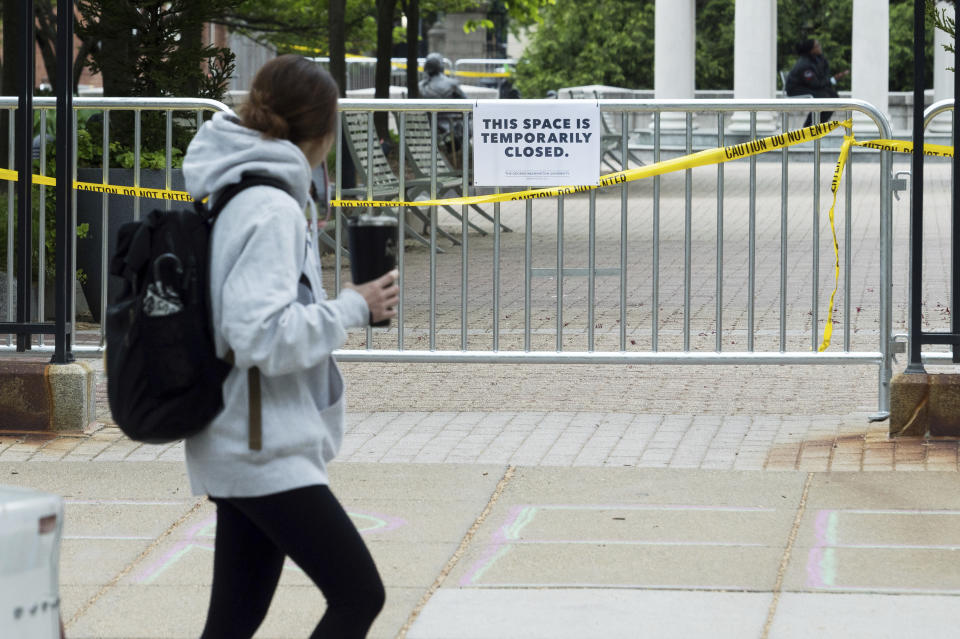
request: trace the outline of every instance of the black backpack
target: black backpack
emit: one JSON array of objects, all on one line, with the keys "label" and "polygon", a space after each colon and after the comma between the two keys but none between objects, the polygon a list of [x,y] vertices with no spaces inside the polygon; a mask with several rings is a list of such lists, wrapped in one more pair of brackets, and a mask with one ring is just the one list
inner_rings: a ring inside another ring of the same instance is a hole
[{"label": "black backpack", "polygon": [[[235,195],[251,186],[266,185],[289,191],[287,184],[269,177],[244,175],[242,181],[226,188],[211,209],[196,201],[193,209],[151,211],[142,221],[125,224],[118,231],[117,249],[110,262],[110,273],[123,279],[121,290],[106,310],[106,367],[109,404],[114,421],[130,439],[148,443],[166,443],[188,437],[202,430],[223,408],[221,385],[232,368],[232,351],[225,361],[216,356],[210,312],[209,278],[209,257],[212,226],[218,214]],[[250,406],[250,449],[261,449],[259,373],[255,366],[248,371]]]}]

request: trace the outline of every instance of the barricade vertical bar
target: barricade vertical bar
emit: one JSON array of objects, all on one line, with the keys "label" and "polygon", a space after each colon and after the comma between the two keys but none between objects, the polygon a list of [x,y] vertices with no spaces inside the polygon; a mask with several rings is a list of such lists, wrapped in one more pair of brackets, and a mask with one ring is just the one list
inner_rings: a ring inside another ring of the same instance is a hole
[{"label": "barricade vertical bar", "polygon": [[[142,134],[141,127],[141,110],[137,108],[134,112],[134,187],[140,187],[141,149]],[[141,198],[138,194],[134,199],[134,221],[140,221],[140,206]]]},{"label": "barricade vertical bar", "polygon": [[[748,257],[748,291],[747,350],[753,353],[755,345],[755,312],[756,288],[756,155],[751,155],[749,169]],[[755,140],[757,136],[756,119],[756,111],[750,113],[750,138]]]},{"label": "barricade vertical bar", "polygon": [[[170,108],[165,111],[166,120],[165,125],[165,170],[164,181],[166,190],[172,190],[172,161],[173,113]],[[172,201],[168,200],[164,201],[165,210],[171,210]]]},{"label": "barricade vertical bar", "polygon": [[[468,258],[469,254],[468,247],[468,213],[469,207],[464,204],[461,208],[462,245],[461,256],[461,350],[467,350],[468,324]],[[462,152],[462,196],[468,196],[469,161],[468,157],[469,153],[470,112],[464,112],[461,146]],[[435,163],[432,167],[432,173],[436,174],[436,166]]]},{"label": "barricade vertical bar", "polygon": [[557,228],[556,251],[556,294],[557,298],[556,307],[556,351],[563,351],[563,298],[564,278],[563,274],[564,264],[564,198],[561,194],[557,200]]},{"label": "barricade vertical bar", "polygon": [[[45,321],[46,311],[45,304],[46,260],[46,186],[40,185],[38,189],[39,195],[39,204],[38,208],[39,218],[38,223],[39,235],[37,239],[38,257],[38,321]],[[40,124],[39,139],[40,143],[39,156],[39,167],[40,175],[46,175],[46,150],[47,138],[46,134],[47,114],[47,109],[40,109]],[[38,346],[45,346],[45,335],[38,334]]]},{"label": "barricade vertical bar", "polygon": [[[437,206],[430,206],[430,244],[429,267],[430,278],[429,297],[429,346],[430,350],[436,350],[436,307],[437,247]],[[438,114],[435,110],[431,115],[431,166],[435,168],[437,161]],[[430,196],[431,200],[437,199],[437,178],[435,170],[431,170]]]},{"label": "barricade vertical bar", "polygon": [[[619,345],[620,351],[624,351],[626,346],[627,302],[627,271],[628,249],[628,188],[627,183],[621,183],[621,219],[620,242],[620,312]],[[627,114],[624,110],[621,114],[621,127],[622,169],[626,170],[628,166],[628,123]]]},{"label": "barricade vertical bar", "polygon": [[524,296],[524,350],[529,352],[531,347],[532,295],[532,200],[526,200],[525,233],[524,266],[525,298]]},{"label": "barricade vertical bar", "polygon": [[[684,229],[684,284],[683,315],[683,351],[689,351],[690,347],[691,284],[692,280],[692,268],[691,264],[692,252],[692,169],[685,169],[685,206]],[[689,156],[692,152],[692,113],[688,111],[686,115],[686,152]]]},{"label": "barricade vertical bar", "polygon": [[[813,184],[812,247],[812,275],[811,279],[812,287],[811,314],[811,350],[816,351],[818,347],[819,299],[819,260],[820,226],[820,139],[814,141]],[[812,124],[820,124],[820,112],[814,110]]]},{"label": "barricade vertical bar", "polygon": [[[652,251],[652,334],[651,351],[658,352],[659,312],[659,247],[660,225],[660,176],[655,176],[653,187],[653,221],[652,240],[653,244]],[[654,164],[660,161],[660,130],[661,120],[659,112],[654,112],[654,139],[653,160]]]},{"label": "barricade vertical bar", "polygon": [[[109,209],[109,195],[102,194],[101,223],[101,278],[100,285],[101,289],[100,316],[100,345],[105,346],[106,316],[108,281],[108,271]],[[109,144],[110,128],[109,117],[110,111],[106,108],[103,112],[102,159],[102,176],[104,184],[109,184],[110,154]]]},{"label": "barricade vertical bar", "polygon": [[[398,350],[404,350],[404,305],[405,245],[406,207],[398,207],[397,242],[397,261],[398,277],[397,282],[400,291],[397,312]],[[406,152],[406,111],[399,111],[399,149],[398,153],[399,163],[399,194],[404,194],[406,190],[405,186],[406,162],[405,156]],[[401,195],[400,199],[406,199]]]},{"label": "barricade vertical bar", "polygon": [[[374,164],[373,156],[374,136],[374,113],[371,109],[368,113],[366,132],[367,132],[367,174],[366,178],[367,198],[368,201],[373,200],[373,186]],[[369,323],[366,328],[366,347],[369,351],[372,347],[373,330]]]},{"label": "barricade vertical bar", "polygon": [[[845,181],[844,253],[844,338],[843,343],[845,352],[850,351],[851,339],[851,282],[852,260],[852,169],[855,154],[850,153],[847,159],[844,179]],[[846,127],[845,132],[848,136],[853,134],[851,127]],[[851,111],[848,119],[852,119],[853,115]]]},{"label": "barricade vertical bar", "polygon": [[[499,350],[500,310],[500,243],[501,239],[500,234],[500,202],[494,203],[494,232],[493,255],[493,342],[492,347],[493,351]],[[500,194],[500,187],[496,186],[495,193]]]},{"label": "barricade vertical bar", "polygon": [[[588,241],[588,292],[587,296],[588,340],[588,351],[592,353],[595,349],[595,298],[596,270],[596,190],[590,190],[589,195],[589,218]],[[625,151],[622,156],[626,157]]]},{"label": "barricade vertical bar", "polygon": [[[716,330],[715,349],[718,353],[722,351],[723,337],[722,321],[723,297],[723,272],[724,260],[723,256],[724,242],[724,163],[720,162],[717,166],[717,189],[716,242],[717,249],[716,262],[716,300],[715,323]],[[722,112],[717,114],[718,126],[718,147],[722,148],[724,144],[724,117]]]},{"label": "barricade vertical bar", "polygon": [[[343,232],[343,227],[345,220],[341,207],[337,206],[333,209],[335,223],[334,234],[335,245],[334,252],[336,265],[334,271],[334,285],[335,297],[339,296],[342,285]],[[338,202],[342,196],[342,173],[343,143],[343,119],[342,115],[336,119],[336,143],[335,182],[335,198]]]},{"label": "barricade vertical bar", "polygon": [[879,414],[884,417],[890,413],[890,383],[892,376],[892,341],[891,337],[892,321],[892,194],[890,187],[890,173],[892,161],[892,152],[882,150],[880,165],[881,224],[880,315],[880,341],[879,348],[883,358],[879,379],[878,398]]},{"label": "barricade vertical bar", "polygon": [[[787,269],[788,251],[788,204],[789,146],[784,146],[781,152],[782,156],[781,163],[781,209],[780,232],[780,291],[779,332],[780,352],[786,352],[787,283],[788,275]],[[781,131],[785,133],[788,129],[788,116],[787,112],[781,112]]]}]

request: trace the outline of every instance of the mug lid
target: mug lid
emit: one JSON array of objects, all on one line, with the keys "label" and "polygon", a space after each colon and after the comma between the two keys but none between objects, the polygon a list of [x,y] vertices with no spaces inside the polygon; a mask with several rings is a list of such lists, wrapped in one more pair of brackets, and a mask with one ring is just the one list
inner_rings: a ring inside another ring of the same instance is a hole
[{"label": "mug lid", "polygon": [[349,218],[349,223],[353,225],[374,226],[397,226],[397,219],[388,215],[362,215]]}]

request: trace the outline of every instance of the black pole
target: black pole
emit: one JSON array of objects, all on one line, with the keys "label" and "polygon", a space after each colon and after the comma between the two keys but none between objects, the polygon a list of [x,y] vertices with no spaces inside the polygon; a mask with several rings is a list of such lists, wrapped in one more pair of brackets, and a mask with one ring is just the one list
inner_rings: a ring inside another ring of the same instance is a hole
[{"label": "black pole", "polygon": [[[18,105],[15,118],[15,170],[19,171],[16,190],[17,204],[17,270],[17,323],[27,324],[30,320],[31,306],[32,270],[31,266],[32,250],[32,211],[31,192],[33,120],[33,99],[35,54],[34,31],[34,11],[33,0],[20,0],[19,42]],[[32,337],[30,333],[17,333],[17,352],[23,352],[30,349]]]},{"label": "black pole", "polygon": [[921,310],[922,296],[923,206],[923,147],[924,76],[925,0],[914,0],[914,66],[913,143],[911,186],[912,190],[910,224],[910,276],[908,328],[909,336],[909,356],[905,373],[924,373],[921,351],[922,315]]},{"label": "black pole", "polygon": [[[960,172],[960,165],[954,157],[952,166],[953,174],[952,222],[951,228],[951,333],[960,335],[960,251],[956,246],[959,237],[960,227]],[[956,111],[954,111],[953,142],[954,149],[960,148],[960,127],[958,123]],[[955,40],[954,47],[954,69],[960,69],[960,49]],[[960,105],[960,83],[954,80],[954,105]],[[953,348],[953,363],[960,363],[960,344],[954,343]]]},{"label": "black pole", "polygon": [[73,57],[73,0],[57,0],[57,26],[56,129],[56,188],[55,313],[55,347],[52,363],[61,364],[73,361],[70,340],[72,328],[67,321],[67,314],[72,306],[71,302],[73,286],[70,255],[73,227],[72,200],[73,148],[73,97],[72,93]]}]

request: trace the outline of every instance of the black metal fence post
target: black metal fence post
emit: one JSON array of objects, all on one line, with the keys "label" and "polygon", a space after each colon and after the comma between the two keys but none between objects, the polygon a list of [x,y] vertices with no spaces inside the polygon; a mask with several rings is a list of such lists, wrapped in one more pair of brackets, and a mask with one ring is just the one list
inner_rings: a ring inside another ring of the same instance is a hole
[{"label": "black metal fence post", "polygon": [[56,130],[56,208],[55,303],[55,347],[52,363],[67,363],[74,360],[71,350],[72,321],[68,323],[74,285],[70,256],[74,231],[72,210],[73,148],[74,133],[73,128],[73,0],[57,0],[57,25]]},{"label": "black metal fence post", "polygon": [[926,9],[924,0],[914,0],[914,66],[913,145],[911,183],[909,302],[908,330],[909,334],[908,361],[905,373],[925,373],[922,361],[922,307],[923,205],[923,121],[925,80],[924,75],[924,50]]},{"label": "black metal fence post", "polygon": [[[34,13],[34,0],[21,0],[19,30],[19,66],[18,73],[19,95],[15,126],[15,169],[19,172],[16,190],[17,206],[17,291],[16,302],[17,306],[16,321],[20,324],[27,324],[31,321],[32,255],[32,205],[31,194],[33,119],[33,95],[35,70]],[[16,337],[18,353],[30,349],[32,336],[30,332],[19,332]]]},{"label": "black metal fence post", "polygon": [[[952,184],[953,192],[952,203],[951,238],[951,333],[960,335],[960,249],[956,246],[958,235],[960,231],[960,165],[954,156],[952,163]],[[954,81],[953,142],[954,149],[960,148],[960,128],[957,117],[957,105],[960,105],[960,82]],[[960,47],[954,42],[954,69],[960,69]],[[960,343],[954,343],[952,361],[960,364]]]}]

